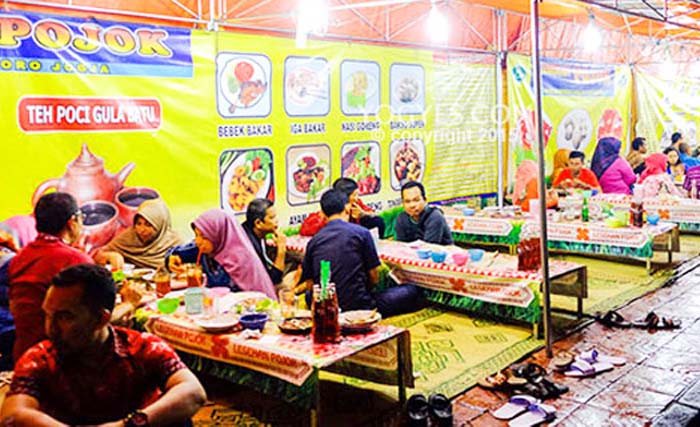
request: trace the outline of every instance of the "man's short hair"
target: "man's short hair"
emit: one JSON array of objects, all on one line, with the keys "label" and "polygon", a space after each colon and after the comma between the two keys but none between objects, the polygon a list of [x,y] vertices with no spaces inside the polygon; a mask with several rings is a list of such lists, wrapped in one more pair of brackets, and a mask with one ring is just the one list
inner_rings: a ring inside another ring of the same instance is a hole
[{"label": "man's short hair", "polygon": [[336,180],[333,184],[333,189],[345,193],[348,197],[355,191],[359,188],[357,183],[353,179],[344,177]]},{"label": "man's short hair", "polygon": [[246,219],[252,227],[257,219],[264,221],[267,213],[268,209],[273,206],[273,202],[267,199],[261,198],[257,198],[250,202],[247,208],[246,215]]},{"label": "man's short hair", "polygon": [[569,156],[569,159],[577,159],[575,158],[581,159],[582,162],[585,161],[585,155],[583,152],[574,150],[573,152],[572,150]]},{"label": "man's short hair", "polygon": [[114,281],[111,272],[101,266],[93,264],[78,264],[64,269],[55,276],[52,281],[52,285],[59,288],[67,287],[79,285],[83,288],[82,303],[95,314],[99,315],[101,309],[106,309],[111,313],[115,306],[116,290]]},{"label": "man's short hair", "polygon": [[62,192],[55,192],[44,195],[40,198],[35,206],[34,211],[37,232],[58,235],[66,226],[71,217],[79,213],[79,208],[75,199],[72,195]]},{"label": "man's short hair", "polygon": [[671,140],[673,144],[677,143],[681,138],[682,140],[682,135],[680,132],[676,132],[672,134]]},{"label": "man's short hair", "polygon": [[632,146],[633,150],[637,151],[640,150],[641,147],[645,145],[646,141],[647,140],[643,137],[636,137],[632,142]]},{"label": "man's short hair", "polygon": [[343,212],[345,208],[349,201],[348,196],[341,191],[332,189],[323,194],[320,201],[322,212],[328,217],[332,216]]},{"label": "man's short hair", "polygon": [[404,191],[413,188],[419,188],[421,195],[423,199],[426,199],[426,195],[424,186],[420,182],[416,181],[409,181],[405,183],[404,183],[401,188],[401,196],[403,200]]},{"label": "man's short hair", "polygon": [[675,152],[677,155],[679,154],[677,149],[674,147],[668,147],[663,150],[663,154],[667,155],[671,152]]}]

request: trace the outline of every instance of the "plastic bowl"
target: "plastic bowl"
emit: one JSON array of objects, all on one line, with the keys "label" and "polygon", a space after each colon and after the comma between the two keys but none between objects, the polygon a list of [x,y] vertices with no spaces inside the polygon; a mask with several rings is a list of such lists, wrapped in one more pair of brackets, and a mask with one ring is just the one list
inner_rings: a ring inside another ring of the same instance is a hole
[{"label": "plastic bowl", "polygon": [[475,209],[473,208],[466,207],[462,209],[462,211],[463,215],[468,216],[473,216],[475,213]]},{"label": "plastic bowl", "polygon": [[483,257],[485,253],[485,251],[481,249],[470,249],[468,250],[469,254],[469,259],[474,262],[476,262],[480,261]]},{"label": "plastic bowl", "polygon": [[170,314],[176,311],[180,304],[180,298],[161,298],[157,303],[157,307],[160,312],[166,314]]},{"label": "plastic bowl", "polygon": [[432,252],[431,257],[433,262],[438,263],[442,263],[446,260],[447,254],[446,252],[442,251],[435,251],[437,252]]},{"label": "plastic bowl", "polygon": [[657,225],[660,219],[660,215],[658,214],[648,214],[647,217],[647,222],[651,225]]},{"label": "plastic bowl", "polygon": [[431,257],[432,253],[433,252],[429,249],[418,249],[416,252],[418,257],[421,259],[428,259]]},{"label": "plastic bowl", "polygon": [[463,266],[464,265],[468,262],[469,258],[469,254],[467,253],[455,253],[451,255],[453,256],[452,257],[455,265],[459,266]]},{"label": "plastic bowl", "polygon": [[269,318],[268,314],[262,313],[252,313],[250,314],[246,314],[240,317],[239,322],[245,330],[246,329],[257,330],[261,331],[264,329],[265,325]]}]

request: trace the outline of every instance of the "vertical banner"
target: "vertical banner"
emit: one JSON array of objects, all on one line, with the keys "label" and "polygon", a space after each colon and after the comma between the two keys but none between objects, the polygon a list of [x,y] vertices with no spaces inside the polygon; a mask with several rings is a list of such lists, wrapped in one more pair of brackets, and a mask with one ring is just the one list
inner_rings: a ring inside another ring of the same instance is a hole
[{"label": "vertical banner", "polygon": [[175,228],[190,236],[190,222],[203,211],[218,206],[242,219],[249,202],[259,196],[275,201],[283,228],[300,224],[307,215],[319,209],[319,197],[341,176],[357,180],[363,200],[378,211],[400,205],[399,189],[406,180],[424,181],[431,201],[495,192],[496,173],[495,103],[495,65],[471,60],[447,61],[428,51],[328,42],[311,42],[307,49],[296,49],[292,39],[222,32],[215,34],[203,31],[37,15],[0,13],[0,74],[5,83],[0,101],[3,169],[1,218],[31,212],[33,202],[49,190],[69,191],[77,196],[81,205],[98,210],[104,221],[99,224],[101,240],[109,239],[119,226],[127,226],[140,200],[160,196],[170,205]]},{"label": "vertical banner", "polygon": [[635,68],[635,83],[638,119],[636,126],[636,134],[647,138],[652,151],[660,151],[671,144],[671,137],[674,132],[679,132],[684,136],[684,141],[693,147],[697,146],[697,133],[700,116],[700,80],[681,76],[674,76],[670,78],[663,77],[650,70],[642,68]]},{"label": "vertical banner", "polygon": [[[551,160],[558,149],[562,148],[586,152],[589,161],[598,140],[610,136],[620,139],[623,143],[622,155],[626,155],[631,96],[631,74],[628,66],[589,64],[548,59],[543,59],[543,108],[545,151],[549,171],[551,171]],[[517,166],[524,158],[535,160],[534,139],[534,100],[532,74],[529,56],[509,55],[507,60],[508,68],[508,96],[510,127],[510,145],[513,156],[511,160]]]}]

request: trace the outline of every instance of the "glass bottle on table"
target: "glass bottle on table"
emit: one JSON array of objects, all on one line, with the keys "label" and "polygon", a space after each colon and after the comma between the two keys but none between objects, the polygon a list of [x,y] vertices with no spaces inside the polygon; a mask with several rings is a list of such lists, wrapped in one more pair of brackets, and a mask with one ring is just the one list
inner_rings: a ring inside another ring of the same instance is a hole
[{"label": "glass bottle on table", "polygon": [[339,342],[340,338],[339,310],[335,284],[329,282],[324,288],[320,283],[313,286],[312,310],[313,318],[312,332],[313,342],[317,344],[335,343]]},{"label": "glass bottle on table", "polygon": [[161,298],[167,294],[171,291],[171,277],[169,272],[164,266],[160,266],[155,273],[153,277],[155,284],[157,297]]}]

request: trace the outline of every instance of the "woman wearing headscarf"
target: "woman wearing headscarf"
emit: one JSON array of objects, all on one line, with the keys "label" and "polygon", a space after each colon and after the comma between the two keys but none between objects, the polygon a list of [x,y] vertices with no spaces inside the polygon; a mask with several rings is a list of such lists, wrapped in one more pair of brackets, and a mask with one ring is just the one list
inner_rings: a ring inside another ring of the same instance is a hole
[{"label": "woman wearing headscarf", "polygon": [[139,207],[134,217],[133,225],[119,234],[105,246],[97,251],[93,257],[97,263],[102,264],[110,263],[113,268],[121,269],[125,261],[137,267],[150,268],[157,268],[164,264],[166,253],[169,249],[185,242],[172,229],[170,213],[166,204],[160,199],[154,199],[143,202]]},{"label": "woman wearing headscarf", "polygon": [[667,155],[668,159],[668,169],[667,171],[675,181],[679,182],[683,182],[685,176],[687,171],[687,167],[680,159],[679,151],[672,147],[667,147],[663,153]]},{"label": "woman wearing headscarf", "polygon": [[598,141],[591,164],[591,169],[598,179],[603,193],[632,194],[631,186],[636,182],[637,178],[626,159],[620,156],[621,143],[618,139],[611,137],[606,137]]},{"label": "woman wearing headscarf", "polygon": [[251,291],[261,292],[273,299],[277,299],[274,286],[267,272],[240,223],[234,218],[221,209],[211,209],[198,217],[192,224],[195,235],[195,242],[174,248],[170,251],[167,265],[172,272],[182,270],[182,262],[188,262],[195,263],[199,257],[202,268],[207,277],[207,287],[228,286],[234,290]]},{"label": "woman wearing headscarf", "polygon": [[568,166],[568,162],[571,150],[562,148],[557,150],[554,156],[553,163],[553,171],[551,177],[551,182],[554,183],[557,179],[562,171],[564,171]]},{"label": "woman wearing headscarf", "polygon": [[666,155],[659,153],[655,153],[647,157],[645,161],[645,168],[638,181],[642,189],[642,197],[647,198],[653,198],[663,194],[668,194],[681,197],[682,193],[675,185],[670,175],[666,173],[668,159]]},{"label": "woman wearing headscarf", "polygon": [[[530,204],[530,200],[539,198],[538,183],[538,169],[536,163],[531,160],[523,160],[516,170],[514,186],[514,191],[512,197],[513,205],[520,205],[523,211],[529,212]],[[558,200],[556,192],[548,191],[546,199],[547,207],[553,207],[557,205]]]}]

